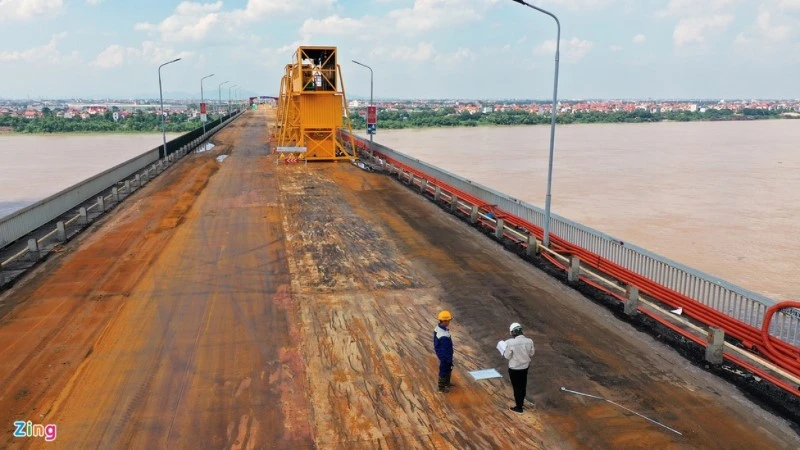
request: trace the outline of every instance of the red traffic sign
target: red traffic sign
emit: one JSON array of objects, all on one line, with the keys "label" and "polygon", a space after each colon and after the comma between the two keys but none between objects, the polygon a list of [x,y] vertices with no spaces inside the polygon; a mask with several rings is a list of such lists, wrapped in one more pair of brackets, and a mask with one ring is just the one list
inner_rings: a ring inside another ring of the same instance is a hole
[{"label": "red traffic sign", "polygon": [[377,122],[377,108],[374,106],[368,106],[367,109],[367,123],[370,124],[376,124]]},{"label": "red traffic sign", "polygon": [[204,103],[200,103],[200,113],[202,114],[206,114],[206,103],[202,102]]}]

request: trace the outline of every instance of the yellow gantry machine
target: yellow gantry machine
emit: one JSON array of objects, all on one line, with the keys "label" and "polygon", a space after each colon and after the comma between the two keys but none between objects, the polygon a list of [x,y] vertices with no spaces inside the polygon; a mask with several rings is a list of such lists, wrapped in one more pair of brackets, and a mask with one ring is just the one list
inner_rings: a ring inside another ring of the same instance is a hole
[{"label": "yellow gantry machine", "polygon": [[[277,114],[277,126],[274,131],[273,141],[277,147],[306,148],[299,156],[301,160],[355,160],[356,156],[341,69],[338,64],[336,47],[308,46],[300,46],[294,55],[292,64],[287,65],[281,83]],[[349,145],[344,145],[339,139],[339,130],[346,130],[350,132]]]}]

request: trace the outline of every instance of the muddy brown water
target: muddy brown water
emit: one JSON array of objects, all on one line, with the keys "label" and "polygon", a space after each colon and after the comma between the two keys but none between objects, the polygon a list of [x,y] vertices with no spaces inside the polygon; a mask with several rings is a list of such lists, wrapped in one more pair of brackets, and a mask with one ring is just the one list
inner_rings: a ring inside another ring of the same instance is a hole
[{"label": "muddy brown water", "polygon": [[[0,218],[37,201],[47,197],[123,162],[159,146],[162,142],[161,134],[46,135],[13,135],[0,135]],[[167,134],[167,141],[179,135]]]},{"label": "muddy brown water", "polygon": [[[800,264],[800,240],[797,236],[800,202],[800,120],[775,120],[771,121],[569,125],[557,127],[552,194],[552,212],[775,299],[800,299],[800,281],[795,273]],[[379,130],[374,141],[540,207],[545,201],[550,128],[546,126],[521,127]]]}]

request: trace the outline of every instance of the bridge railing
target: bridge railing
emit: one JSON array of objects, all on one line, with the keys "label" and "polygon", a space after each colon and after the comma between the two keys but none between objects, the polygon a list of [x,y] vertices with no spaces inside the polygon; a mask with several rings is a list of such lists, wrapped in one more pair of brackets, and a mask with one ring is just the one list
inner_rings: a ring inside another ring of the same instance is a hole
[{"label": "bridge railing", "polygon": [[[187,133],[167,143],[167,157],[160,159],[159,155],[164,151],[161,146],[122,163],[0,219],[0,249],[5,248],[23,237],[83,204],[96,195],[111,189],[123,180],[136,176],[138,183],[129,181],[117,191],[117,199],[120,193],[130,194],[133,187],[137,188],[164,168],[210,137],[232,120],[238,113],[207,123],[205,136],[200,128]],[[0,270],[28,252],[25,249],[5,260],[0,260]],[[102,196],[105,200],[112,200],[114,195]],[[69,222],[79,219],[81,215],[77,214]],[[48,238],[58,233],[52,232],[44,236]],[[86,209],[97,208],[93,205]]]},{"label": "bridge railing", "polygon": [[[746,336],[755,336],[755,332],[761,328],[766,310],[777,302],[771,298],[743,288],[604,233],[555,214],[551,214],[551,241],[567,243],[585,250],[597,257],[594,266],[603,271],[603,264],[607,265],[609,270],[615,265],[684,297],[695,301],[715,311],[751,327]],[[419,176],[426,178],[426,189],[436,185],[448,194],[453,194],[463,202],[470,200],[457,196],[470,197],[478,200],[484,210],[500,212],[518,218],[531,234],[541,237],[545,216],[543,209],[514,198],[374,142],[371,147],[378,156],[398,163]],[[796,347],[800,342],[800,315],[797,310],[780,311],[771,322],[770,335]],[[369,148],[369,141],[356,137],[357,145],[366,152]],[[748,347],[758,341],[743,342]]]}]

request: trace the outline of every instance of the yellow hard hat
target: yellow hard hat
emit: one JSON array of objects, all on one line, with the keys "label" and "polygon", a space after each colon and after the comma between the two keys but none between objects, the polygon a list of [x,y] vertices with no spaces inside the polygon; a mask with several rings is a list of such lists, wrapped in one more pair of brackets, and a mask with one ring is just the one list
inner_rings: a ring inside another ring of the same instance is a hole
[{"label": "yellow hard hat", "polygon": [[452,320],[452,316],[450,312],[446,310],[442,310],[438,315],[437,317],[439,321],[441,321]]}]

